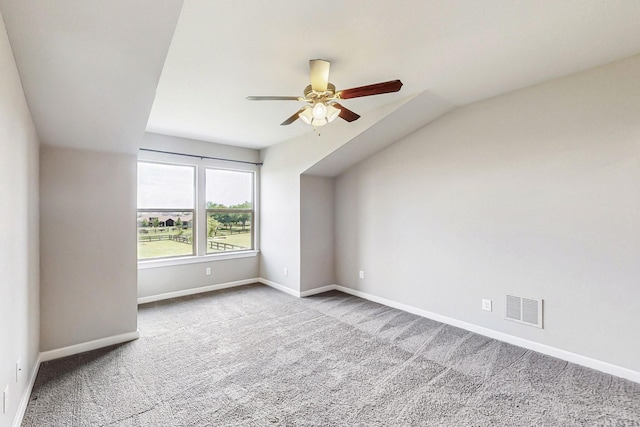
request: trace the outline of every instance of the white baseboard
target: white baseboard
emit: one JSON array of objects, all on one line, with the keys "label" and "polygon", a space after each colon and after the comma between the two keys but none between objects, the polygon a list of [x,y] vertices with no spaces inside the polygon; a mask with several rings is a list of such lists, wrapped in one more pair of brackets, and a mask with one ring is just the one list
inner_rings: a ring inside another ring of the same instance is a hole
[{"label": "white baseboard", "polygon": [[285,286],[269,280],[263,278],[259,278],[257,281],[265,285],[269,286],[286,293],[296,297],[301,297],[301,293],[298,291],[292,289]]},{"label": "white baseboard", "polygon": [[45,362],[101,348],[134,340],[139,338],[139,330],[136,331],[117,335],[56,349],[44,352],[40,352],[32,368],[28,384],[24,391],[17,411],[13,423],[13,427],[20,427],[22,423],[35,382],[41,364]]},{"label": "white baseboard", "polygon": [[568,351],[511,335],[446,316],[431,312],[405,304],[364,292],[339,285],[328,285],[301,292],[293,290],[282,285],[260,278],[260,282],[297,297],[305,297],[333,290],[337,290],[352,295],[427,318],[501,341],[554,357],[635,382],[640,383],[640,372]]},{"label": "white baseboard", "polygon": [[93,350],[138,339],[140,335],[138,330],[126,333],[90,341],[57,349],[46,351],[40,353],[40,362],[44,362],[68,356]]},{"label": "white baseboard", "polygon": [[280,284],[263,278],[256,279],[258,282],[266,285],[299,298],[306,297],[336,289],[336,285],[329,285],[320,287],[305,291],[301,291],[295,290]]},{"label": "white baseboard", "polygon": [[296,297],[304,297],[324,292],[335,289],[334,285],[321,287],[302,292],[295,290],[275,282],[259,277],[214,285],[192,288],[184,290],[138,298],[137,303],[141,304],[159,301],[174,298],[202,293],[224,289],[241,286],[254,283],[261,283]]},{"label": "white baseboard", "polygon": [[336,285],[326,285],[328,286],[324,286],[305,291],[301,292],[300,293],[300,297],[306,297],[338,289]]},{"label": "white baseboard", "polygon": [[255,283],[261,282],[259,278],[252,278],[243,280],[194,288],[178,291],[143,297],[138,298],[137,301],[139,305],[141,304],[159,301],[174,298],[208,292]]},{"label": "white baseboard", "polygon": [[491,338],[564,360],[599,371],[640,383],[640,372],[571,352],[511,335],[439,314],[431,312],[385,298],[339,285],[330,285],[319,288],[317,293],[329,290],[337,290],[365,299],[427,318],[457,327]]},{"label": "white baseboard", "polygon": [[13,427],[20,427],[22,423],[31,395],[39,369],[41,362],[41,354],[39,354],[31,370],[30,376],[26,387],[23,392],[21,400],[14,418]]}]

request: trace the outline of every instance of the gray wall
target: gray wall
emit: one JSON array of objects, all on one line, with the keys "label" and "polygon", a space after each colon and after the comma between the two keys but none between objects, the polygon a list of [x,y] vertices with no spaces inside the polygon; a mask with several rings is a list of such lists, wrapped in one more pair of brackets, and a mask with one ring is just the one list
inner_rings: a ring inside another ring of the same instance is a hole
[{"label": "gray wall", "polygon": [[[219,260],[207,259],[203,262],[169,266],[159,266],[151,268],[139,268],[138,273],[138,297],[148,297],[202,287],[256,278],[259,276],[259,256],[254,257]],[[189,154],[254,162],[259,162],[259,152],[256,150],[150,133],[146,133],[143,140],[142,148]],[[236,167],[249,168],[255,170],[259,173],[259,167],[228,162],[217,162],[210,160],[201,161],[193,158],[181,156],[171,156],[141,151],[138,156],[140,160],[172,161],[192,162],[219,167]],[[199,218],[202,222],[200,226],[205,227],[206,218]],[[211,275],[205,275],[206,268],[211,268]],[[259,195],[259,189],[256,189],[256,195]],[[258,205],[260,200],[255,200]]]},{"label": "gray wall", "polygon": [[[0,416],[0,427],[11,426],[19,404],[38,356],[39,348],[39,261],[38,212],[38,141],[25,98],[1,14],[0,16],[0,204],[2,208],[3,224],[0,244],[0,394],[9,385],[9,408],[7,414]],[[15,382],[15,366],[20,358],[23,371]]]},{"label": "gray wall", "polygon": [[[640,55],[630,59],[461,108],[441,118],[344,173],[336,180],[336,245],[337,279],[339,284],[436,313],[635,370],[640,372],[640,287],[640,84]],[[505,293],[545,299],[545,329],[537,329],[503,320]],[[481,311],[481,298],[493,299],[494,312]],[[365,279],[358,279],[359,269],[366,271]]]},{"label": "gray wall", "polygon": [[[145,269],[138,269],[138,298],[149,297],[203,287],[257,278],[259,273],[258,260],[257,256],[252,257],[211,261],[192,264],[185,264]],[[205,275],[206,268],[211,268],[211,275]]]},{"label": "gray wall", "polygon": [[[366,142],[355,138],[408,101],[406,99],[392,105],[388,105],[368,113],[355,122],[349,123],[337,121],[322,129],[320,137],[310,129],[308,133],[300,137],[260,150],[261,158],[264,163],[261,169],[261,183],[260,276],[295,291],[311,288],[311,285],[301,284],[301,255],[306,255],[307,251],[301,252],[301,190],[301,175],[333,152],[346,144],[354,144],[366,146]],[[309,269],[304,279],[310,283],[328,285],[333,282],[324,283],[328,277],[334,275],[323,272],[319,277],[312,277]],[[333,257],[333,253],[323,254],[324,260]],[[368,155],[372,154],[367,147],[362,147]],[[358,156],[357,149],[349,155]],[[288,275],[284,276],[284,268],[288,268]],[[304,261],[306,266],[314,260]],[[332,233],[328,228],[325,232]]]},{"label": "gray wall", "polygon": [[132,155],[43,146],[41,150],[40,166],[41,306],[41,350],[46,351],[137,330],[136,279],[136,231],[135,226],[136,198],[136,157]]},{"label": "gray wall", "polygon": [[[299,213],[300,209],[300,185],[299,180],[300,172],[294,159],[300,155],[291,144],[282,143],[262,151],[264,164],[261,169],[261,216],[260,239],[261,243],[260,254],[260,276],[294,290],[300,290],[300,243],[299,239],[300,221]],[[288,274],[284,275],[284,268],[288,268]]]},{"label": "gray wall", "polygon": [[334,228],[334,178],[320,177],[303,174],[300,181],[300,223],[301,281],[300,291],[304,291],[335,283]]}]

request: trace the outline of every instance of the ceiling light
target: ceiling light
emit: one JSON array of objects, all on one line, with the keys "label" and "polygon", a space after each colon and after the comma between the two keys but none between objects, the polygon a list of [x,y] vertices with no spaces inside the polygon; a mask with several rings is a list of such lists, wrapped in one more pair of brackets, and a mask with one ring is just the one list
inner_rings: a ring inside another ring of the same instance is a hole
[{"label": "ceiling light", "polygon": [[314,119],[319,120],[319,121],[327,118],[327,106],[323,103],[325,102],[316,102],[313,107],[312,111]]},{"label": "ceiling light", "polygon": [[341,110],[337,108],[334,105],[331,104],[327,105],[327,119],[329,123],[330,123],[338,117],[341,111]]},{"label": "ceiling light", "polygon": [[322,101],[316,101],[313,106],[309,105],[305,106],[298,114],[298,116],[302,121],[315,127],[323,126],[335,120],[339,115],[341,110],[332,105]]},{"label": "ceiling light", "polygon": [[314,126],[323,126],[327,124],[328,122],[326,118],[318,119],[314,118],[311,124]]},{"label": "ceiling light", "polygon": [[305,108],[298,114],[299,118],[307,124],[312,124],[312,121],[314,118],[312,114],[312,110],[310,106],[305,106]]}]

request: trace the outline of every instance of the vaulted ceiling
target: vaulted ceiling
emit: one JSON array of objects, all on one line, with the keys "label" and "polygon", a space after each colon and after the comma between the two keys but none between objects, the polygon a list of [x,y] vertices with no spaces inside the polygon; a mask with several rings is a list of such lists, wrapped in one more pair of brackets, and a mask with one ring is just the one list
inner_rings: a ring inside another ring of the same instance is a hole
[{"label": "vaulted ceiling", "polygon": [[640,2],[633,0],[569,0],[486,1],[464,0],[402,0],[386,2],[326,0],[320,4],[290,0],[241,2],[126,0],[0,0],[0,5],[37,131],[43,143],[120,151],[135,151],[145,131],[255,148],[263,148],[313,131],[300,120],[287,127],[278,125],[300,107],[295,101],[248,102],[247,95],[300,95],[308,82],[308,59],[321,58],[332,61],[330,80],[340,89],[399,78],[405,83],[399,93],[343,101],[344,105],[362,115],[377,108],[426,91],[453,105],[462,105],[640,53]]}]

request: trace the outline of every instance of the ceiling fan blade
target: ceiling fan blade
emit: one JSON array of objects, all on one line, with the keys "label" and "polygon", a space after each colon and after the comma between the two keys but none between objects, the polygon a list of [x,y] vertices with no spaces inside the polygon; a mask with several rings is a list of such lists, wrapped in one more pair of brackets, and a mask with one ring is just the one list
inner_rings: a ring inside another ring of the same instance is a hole
[{"label": "ceiling fan blade", "polygon": [[340,99],[347,99],[368,96],[381,94],[395,92],[399,91],[403,84],[399,79],[391,81],[368,85],[339,91],[337,95]]},{"label": "ceiling fan blade", "polygon": [[340,104],[336,103],[333,103],[335,107],[340,109],[339,117],[348,122],[351,122],[357,120],[361,116],[356,113],[346,108]]},{"label": "ceiling fan blade", "polygon": [[327,89],[328,81],[329,77],[330,63],[331,62],[319,59],[309,60],[310,74],[311,86],[314,91],[319,92],[325,92]]},{"label": "ceiling fan blade", "polygon": [[270,100],[292,100],[296,101],[300,100],[300,97],[290,96],[247,96],[246,99],[249,100],[255,101]]},{"label": "ceiling fan blade", "polygon": [[288,125],[292,123],[299,118],[299,114],[303,111],[304,111],[304,108],[301,109],[295,113],[290,117],[283,122],[282,121],[281,126]]}]

